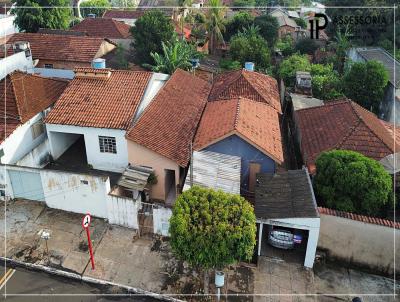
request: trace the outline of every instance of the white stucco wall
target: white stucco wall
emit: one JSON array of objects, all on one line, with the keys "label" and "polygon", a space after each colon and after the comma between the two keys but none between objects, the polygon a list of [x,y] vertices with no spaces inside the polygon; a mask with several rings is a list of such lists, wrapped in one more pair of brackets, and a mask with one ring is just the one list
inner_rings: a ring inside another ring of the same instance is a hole
[{"label": "white stucco wall", "polygon": [[0,37],[5,36],[16,33],[18,32],[18,28],[14,25],[15,16],[13,15],[8,15],[0,14]]},{"label": "white stucco wall", "polygon": [[[122,172],[128,164],[127,143],[125,137],[126,130],[111,129],[101,128],[81,127],[65,125],[46,124],[46,127],[50,143],[51,154],[56,160],[60,155],[59,141],[62,140],[62,133],[80,134],[84,136],[87,161],[95,169],[118,172]],[[108,153],[101,153],[99,146],[99,136],[108,136],[116,138],[116,146],[117,152],[116,154]]]},{"label": "white stucco wall", "polygon": [[[1,59],[0,60],[0,80],[4,78],[9,74],[14,71],[17,70],[23,71],[29,73],[33,73],[33,63],[32,58],[31,56],[27,57],[26,58],[25,52],[21,52],[14,54]],[[1,29],[1,25],[0,23],[0,27]]]},{"label": "white stucco wall", "polygon": [[3,149],[4,155],[1,159],[1,163],[6,164],[13,164],[15,163],[27,154],[33,149],[44,141],[46,136],[46,131],[41,135],[34,139],[33,140],[32,132],[31,128],[33,124],[41,119],[43,115],[39,113],[27,122],[20,126],[8,137],[0,144],[0,149]]},{"label": "white stucco wall", "polygon": [[92,176],[90,175],[67,173],[61,171],[41,170],[41,174],[42,182],[46,203],[48,207],[76,213],[89,213],[94,216],[104,218],[108,218],[106,201],[106,197],[110,187],[109,179],[105,177]]},{"label": "white stucco wall", "polygon": [[41,168],[43,167],[48,163],[49,159],[50,149],[48,139],[46,138],[43,142],[36,147],[30,152],[15,163],[16,165],[21,166],[37,168]]}]

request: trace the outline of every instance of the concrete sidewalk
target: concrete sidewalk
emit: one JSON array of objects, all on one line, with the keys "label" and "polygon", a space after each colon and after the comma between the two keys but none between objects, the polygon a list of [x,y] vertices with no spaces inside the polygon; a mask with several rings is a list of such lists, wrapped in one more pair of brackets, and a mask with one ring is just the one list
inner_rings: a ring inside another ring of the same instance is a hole
[{"label": "concrete sidewalk", "polygon": [[[175,259],[166,240],[158,237],[150,238],[139,238],[136,230],[110,225],[105,220],[93,218],[90,228],[95,257],[95,270],[91,269],[87,247],[86,234],[81,225],[82,215],[47,208],[40,202],[18,200],[7,203],[6,218],[4,214],[4,203],[0,203],[0,256],[29,263],[50,267],[77,274],[86,278],[94,278],[162,294],[169,294],[187,300],[200,300],[180,294],[202,294],[202,275],[185,264]],[[393,280],[356,271],[337,268],[330,268],[324,265],[318,266],[314,272],[305,270],[301,264],[282,262],[260,256],[258,266],[240,265],[227,268],[226,273],[227,285],[222,290],[222,301],[255,301],[259,302],[274,301],[351,301],[345,296],[330,297],[340,294],[384,294],[393,294]],[[364,301],[396,301],[394,297],[373,296],[364,297]],[[42,230],[49,230],[51,234],[48,244],[49,253],[47,255],[45,242],[38,233]],[[214,294],[216,289],[211,286],[209,291]],[[316,296],[327,293],[331,296]],[[7,241],[5,242],[5,231],[7,231]]]}]

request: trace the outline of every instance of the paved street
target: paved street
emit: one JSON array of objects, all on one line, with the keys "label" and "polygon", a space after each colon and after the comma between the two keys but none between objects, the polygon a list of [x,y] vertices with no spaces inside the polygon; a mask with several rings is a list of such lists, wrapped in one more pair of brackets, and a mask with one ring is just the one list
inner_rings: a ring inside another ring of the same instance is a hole
[{"label": "paved street", "polygon": [[[21,268],[14,269],[7,267],[6,273],[4,265],[0,265],[0,283],[2,299],[9,301],[54,301],[54,300],[66,302],[67,301],[121,301],[148,302],[159,301],[154,299],[146,297],[129,297],[124,293],[113,288],[104,288],[88,285],[88,284],[56,276],[52,276],[45,273],[25,270]],[[112,295],[122,295],[120,296],[110,296]],[[7,297],[4,296],[7,291]]]}]

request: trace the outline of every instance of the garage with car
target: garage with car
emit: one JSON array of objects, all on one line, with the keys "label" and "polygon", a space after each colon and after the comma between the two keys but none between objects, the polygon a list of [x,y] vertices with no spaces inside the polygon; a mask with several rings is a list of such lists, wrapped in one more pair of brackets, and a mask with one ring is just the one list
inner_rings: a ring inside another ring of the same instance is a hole
[{"label": "garage with car", "polygon": [[305,267],[312,268],[314,263],[319,235],[320,221],[319,215],[310,177],[306,169],[302,169],[275,173],[265,173],[257,174],[257,181],[255,191],[255,212],[257,220],[257,228],[258,234],[257,241],[257,255],[260,257],[267,257],[274,258],[285,261],[301,261]]}]

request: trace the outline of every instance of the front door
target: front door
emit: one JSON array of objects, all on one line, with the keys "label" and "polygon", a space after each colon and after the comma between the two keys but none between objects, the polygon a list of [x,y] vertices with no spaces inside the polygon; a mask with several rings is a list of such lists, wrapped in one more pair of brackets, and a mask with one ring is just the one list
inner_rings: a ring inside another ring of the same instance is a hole
[{"label": "front door", "polygon": [[255,162],[251,162],[249,166],[249,190],[250,192],[254,192],[255,191],[256,179],[256,174],[261,172],[261,164]]}]

